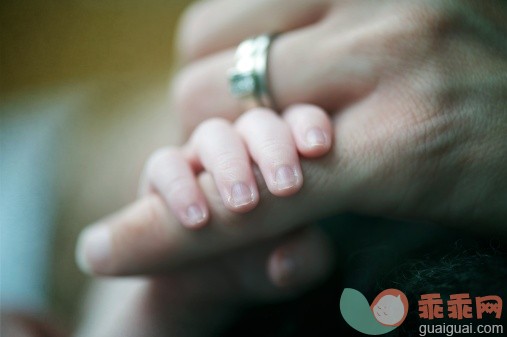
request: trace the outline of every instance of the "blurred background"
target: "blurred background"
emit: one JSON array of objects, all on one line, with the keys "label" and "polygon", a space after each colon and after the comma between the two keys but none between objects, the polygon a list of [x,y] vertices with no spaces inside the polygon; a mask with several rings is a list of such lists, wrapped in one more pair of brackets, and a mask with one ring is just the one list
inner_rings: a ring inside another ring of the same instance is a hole
[{"label": "blurred background", "polygon": [[74,250],[78,232],[84,226],[134,200],[138,178],[143,162],[152,150],[159,146],[176,142],[179,136],[171,126],[175,122],[167,103],[167,93],[175,52],[172,47],[179,16],[190,0],[64,0],[5,0],[0,3],[0,213],[1,235],[1,310],[16,310],[39,314],[50,311],[71,327],[76,318],[77,309],[86,281],[74,263]]},{"label": "blurred background", "polygon": [[17,90],[57,84],[74,80],[119,75],[132,72],[157,73],[161,71],[167,74],[168,67],[171,63],[171,49],[175,26],[179,15],[189,0],[149,0],[141,2],[132,0],[51,0],[47,1],[33,0],[6,0],[1,3],[2,73],[2,93],[11,93]]}]

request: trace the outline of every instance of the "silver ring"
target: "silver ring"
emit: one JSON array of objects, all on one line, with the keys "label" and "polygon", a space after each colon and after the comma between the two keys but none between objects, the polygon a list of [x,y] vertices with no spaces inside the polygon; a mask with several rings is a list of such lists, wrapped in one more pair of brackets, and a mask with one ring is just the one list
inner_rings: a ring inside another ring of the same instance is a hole
[{"label": "silver ring", "polygon": [[229,70],[228,75],[230,91],[233,96],[244,101],[247,108],[259,106],[270,108],[276,110],[276,105],[270,91],[268,71],[269,59],[269,52],[272,42],[276,36],[275,34],[263,34],[243,41],[239,45],[235,54],[235,64],[233,68]]}]

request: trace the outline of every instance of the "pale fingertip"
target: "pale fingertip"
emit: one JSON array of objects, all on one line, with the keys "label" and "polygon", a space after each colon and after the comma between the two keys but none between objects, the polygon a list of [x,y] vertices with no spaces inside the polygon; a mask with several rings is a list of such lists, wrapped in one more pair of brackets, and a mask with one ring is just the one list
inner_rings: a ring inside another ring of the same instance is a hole
[{"label": "pale fingertip", "polygon": [[258,201],[258,194],[255,188],[243,182],[237,182],[232,185],[229,196],[224,201],[229,210],[236,212],[246,212],[252,210],[257,205]]},{"label": "pale fingertip", "polygon": [[274,177],[272,185],[270,189],[273,194],[279,196],[289,196],[299,191],[302,185],[302,174],[299,169],[290,165],[283,165],[276,168],[274,172]]},{"label": "pale fingertip", "polygon": [[306,136],[305,138],[307,147],[311,149],[314,148],[325,148],[328,142],[327,139],[328,138],[325,133],[321,128],[317,127],[313,127],[306,132]]},{"label": "pale fingertip", "polygon": [[183,219],[181,219],[182,223],[188,228],[192,229],[196,229],[201,228],[207,224],[208,220],[208,213],[206,209],[200,205],[196,204],[192,204],[187,208],[185,213]]},{"label": "pale fingertip", "polygon": [[101,225],[93,225],[82,232],[78,240],[76,251],[76,261],[80,269],[84,272],[88,274],[104,273],[106,272],[110,262],[112,249],[111,234],[110,230],[107,226]]},{"label": "pale fingertip", "polygon": [[236,207],[241,207],[253,202],[253,193],[250,187],[247,186],[247,184],[240,182],[233,184],[231,191],[231,194],[230,201],[233,207],[238,208]]},{"label": "pale fingertip", "polygon": [[275,178],[276,188],[280,191],[291,189],[297,186],[298,180],[297,174],[295,169],[287,165],[284,165],[277,168],[275,174]]},{"label": "pale fingertip", "polygon": [[312,158],[321,156],[327,153],[331,147],[332,139],[332,130],[330,118],[321,108],[311,105],[296,105],[286,109],[283,113],[283,117],[290,127],[297,146],[298,152],[303,156]]},{"label": "pale fingertip", "polygon": [[309,128],[304,135],[299,136],[297,141],[299,153],[304,156],[310,158],[316,158],[324,155],[329,152],[331,146],[330,135],[325,132],[323,128],[317,127]]}]

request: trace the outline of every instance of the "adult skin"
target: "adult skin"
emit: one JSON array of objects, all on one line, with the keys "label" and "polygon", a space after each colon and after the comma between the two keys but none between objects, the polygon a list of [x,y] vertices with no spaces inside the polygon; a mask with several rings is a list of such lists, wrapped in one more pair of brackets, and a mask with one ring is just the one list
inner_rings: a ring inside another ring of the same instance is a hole
[{"label": "adult skin", "polygon": [[500,1],[479,2],[467,1],[325,1],[283,0],[249,1],[217,0],[199,3],[189,11],[181,30],[182,54],[190,63],[175,82],[173,90],[174,107],[189,130],[206,118],[217,116],[232,121],[243,112],[240,103],[229,95],[225,74],[233,61],[234,46],[248,36],[268,31],[284,32],[273,44],[270,59],[270,79],[273,94],[280,109],[301,102],[319,105],[333,115],[335,138],[332,153],[323,159],[303,163],[306,184],[297,195],[288,199],[280,199],[269,195],[260,180],[261,203],[253,212],[240,215],[229,212],[223,204],[208,173],[200,174],[199,181],[211,208],[211,224],[200,231],[189,231],[180,225],[159,196],[153,195],[141,199],[129,207],[89,228],[82,234],[77,255],[84,270],[95,274],[118,275],[157,272],[259,240],[278,236],[319,218],[345,211],[353,211],[365,214],[402,217],[433,221],[507,234],[504,220],[507,215],[507,116],[505,112],[507,100],[507,5]]},{"label": "adult skin", "polygon": [[238,315],[248,305],[282,300],[292,298],[324,279],[335,263],[331,247],[326,237],[316,228],[309,228],[303,231],[240,250],[159,276],[140,278],[104,279],[94,281],[83,311],[84,315],[79,325],[77,336],[82,337],[95,336],[119,337],[140,336],[206,336],[219,335]]}]

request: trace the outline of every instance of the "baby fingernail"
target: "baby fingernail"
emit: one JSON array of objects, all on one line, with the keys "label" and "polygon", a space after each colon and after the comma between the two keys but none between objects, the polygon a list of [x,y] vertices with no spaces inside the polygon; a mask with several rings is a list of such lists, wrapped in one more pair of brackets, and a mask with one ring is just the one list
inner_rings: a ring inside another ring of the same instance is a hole
[{"label": "baby fingernail", "polygon": [[99,272],[107,268],[111,255],[111,234],[109,228],[104,226],[96,225],[87,229],[82,233],[78,243],[77,254],[77,262],[80,268],[87,273]]},{"label": "baby fingernail", "polygon": [[231,191],[231,204],[235,207],[239,207],[250,203],[253,202],[254,198],[252,190],[244,183],[240,182],[233,184]]},{"label": "baby fingernail", "polygon": [[276,170],[275,177],[276,187],[277,185],[278,190],[282,190],[294,187],[297,183],[297,177],[296,173],[294,169],[288,166],[281,166]]},{"label": "baby fingernail", "polygon": [[307,144],[311,147],[318,146],[322,146],[326,144],[326,136],[324,132],[320,129],[321,128],[315,127],[311,129],[306,133],[306,140]]},{"label": "baby fingernail", "polygon": [[193,204],[187,208],[186,214],[187,220],[190,225],[196,225],[201,223],[205,218],[205,214],[201,207],[195,204]]}]

